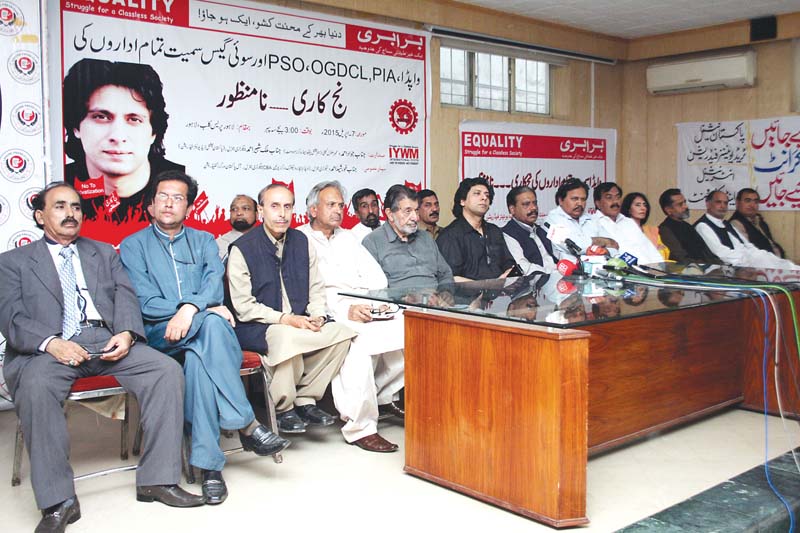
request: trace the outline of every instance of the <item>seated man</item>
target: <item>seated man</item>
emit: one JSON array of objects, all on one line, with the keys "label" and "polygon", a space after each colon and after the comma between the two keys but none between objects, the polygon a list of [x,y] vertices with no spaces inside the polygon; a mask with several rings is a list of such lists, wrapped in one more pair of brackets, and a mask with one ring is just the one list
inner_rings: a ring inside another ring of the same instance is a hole
[{"label": "seated man", "polygon": [[219,256],[224,264],[227,260],[229,245],[255,226],[257,221],[257,202],[252,198],[244,194],[240,194],[235,197],[230,206],[230,222],[232,229],[228,232],[219,236],[216,240],[219,250]]},{"label": "seated man", "polygon": [[43,515],[36,532],[61,531],[82,517],[69,462],[69,438],[63,407],[74,381],[82,376],[113,375],[125,389],[137,397],[141,410],[141,422],[144,428],[144,453],[136,473],[137,499],[141,501],[158,501],[172,506],[185,507],[203,505],[203,498],[186,492],[177,485],[181,471],[181,423],[183,379],[178,365],[143,343],[144,331],[138,303],[117,254],[110,245],[79,237],[83,216],[80,198],[73,187],[62,181],[47,186],[32,202],[36,224],[44,230],[44,238],[22,247],[0,254],[0,331],[7,341],[4,372],[21,425],[31,464],[31,481],[37,504]]},{"label": "seated man", "polygon": [[381,225],[380,218],[380,209],[376,192],[370,188],[365,188],[354,193],[351,202],[352,209],[356,212],[361,222],[350,229],[357,237],[360,241]]},{"label": "seated man", "polygon": [[453,282],[452,270],[445,260],[430,234],[418,231],[417,197],[415,191],[400,184],[391,186],[384,199],[384,210],[388,223],[366,237],[362,243],[381,267],[387,278],[389,288],[399,287],[403,288],[422,287],[436,288],[440,284]]},{"label": "seated man", "polygon": [[243,348],[266,354],[266,363],[273,376],[270,392],[276,404],[279,430],[288,433],[304,433],[307,426],[328,426],[334,423],[334,417],[316,406],[334,376],[338,373],[349,350],[350,340],[357,334],[346,326],[329,320],[326,311],[325,283],[319,272],[315,250],[303,233],[290,228],[295,201],[294,195],[284,184],[270,184],[259,193],[259,212],[263,219],[263,228],[253,230],[236,241],[231,247],[228,262],[228,283],[231,305],[237,318],[236,333]]},{"label": "seated man", "polygon": [[694,225],[697,232],[707,244],[710,250],[726,264],[737,267],[770,268],[788,270],[800,270],[799,266],[770,252],[758,248],[748,241],[735,230],[729,221],[724,220],[728,207],[728,195],[722,191],[712,191],[706,197],[706,205],[707,211]]},{"label": "seated man", "polygon": [[666,218],[659,226],[659,233],[665,246],[670,250],[669,260],[685,263],[723,264],[720,260],[708,247],[703,239],[697,232],[693,226],[686,221],[691,215],[685,198],[679,189],[672,188],[664,191],[660,196],[659,201],[662,211],[666,214]]},{"label": "seated man", "polygon": [[[604,237],[600,237],[595,220],[585,212],[589,188],[587,184],[577,178],[569,178],[561,183],[555,195],[557,206],[548,213],[546,226],[548,223],[555,236],[551,238],[559,258],[572,257],[578,252],[586,253],[589,247],[595,245],[610,248],[619,248],[615,240]],[[571,250],[567,243],[568,240],[578,248]]]},{"label": "seated man", "polygon": [[502,231],[495,225],[484,220],[494,197],[494,190],[485,178],[467,178],[460,183],[454,196],[453,213],[456,219],[444,229],[437,240],[437,244],[443,256],[452,269],[455,281],[464,281],[503,278],[509,274],[515,263],[505,243]]},{"label": "seated man", "polygon": [[634,220],[621,214],[622,189],[614,182],[605,182],[597,186],[593,192],[594,202],[597,210],[594,217],[599,235],[607,237],[617,242],[619,254],[626,253],[636,257],[639,264],[660,263],[663,259],[657,249]]},{"label": "seated man", "polygon": [[438,198],[435,192],[429,189],[424,189],[418,192],[419,210],[418,208],[419,224],[421,228],[429,233],[436,240],[442,228],[438,224],[440,213],[440,206]]},{"label": "seated man", "polygon": [[209,504],[220,504],[227,498],[227,489],[221,473],[226,459],[219,443],[220,429],[237,430],[244,449],[263,456],[272,455],[284,449],[290,443],[258,423],[246,395],[240,376],[242,353],[233,330],[233,317],[223,303],[223,267],[218,255],[218,249],[211,234],[183,226],[183,222],[197,195],[197,183],[181,171],[167,171],[155,177],[152,196],[145,202],[153,224],[126,238],[121,245],[121,258],[139,298],[149,343],[170,356],[183,359],[186,388],[184,403],[185,420],[191,427],[192,448],[189,463],[203,470],[203,492]]},{"label": "seated man", "polygon": [[354,338],[341,369],[332,382],[333,397],[341,418],[348,423],[341,429],[346,441],[368,451],[381,452],[397,451],[398,447],[378,434],[377,427],[379,411],[401,416],[405,413],[393,402],[403,386],[404,359],[403,355],[404,333],[402,314],[398,313],[391,320],[373,321],[373,309],[380,309],[380,304],[343,296],[339,292],[385,289],[387,281],[382,269],[351,232],[340,227],[343,217],[345,193],[339,181],[327,181],[314,185],[306,200],[310,223],[299,228],[307,237],[316,250],[319,270],[326,285],[327,303],[335,319],[358,332],[358,337]]},{"label": "seated man", "polygon": [[775,241],[767,223],[759,212],[760,197],[757,191],[751,188],[743,188],[736,194],[736,209],[734,213],[729,219],[732,225],[741,235],[758,248],[772,253],[781,258],[785,259],[786,255],[782,246]]},{"label": "seated man", "polygon": [[506,198],[508,210],[512,218],[502,229],[507,247],[516,263],[522,270],[524,275],[540,272],[549,273],[555,269],[557,260],[553,253],[552,243],[547,237],[547,232],[536,224],[538,216],[538,203],[536,193],[528,186],[516,186],[509,191]]}]

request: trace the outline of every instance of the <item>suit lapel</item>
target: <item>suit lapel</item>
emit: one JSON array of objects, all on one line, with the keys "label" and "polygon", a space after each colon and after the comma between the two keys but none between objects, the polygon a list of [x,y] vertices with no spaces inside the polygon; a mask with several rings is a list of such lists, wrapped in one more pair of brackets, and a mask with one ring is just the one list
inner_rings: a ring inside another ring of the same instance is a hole
[{"label": "suit lapel", "polygon": [[88,291],[93,301],[97,301],[96,297],[99,274],[99,265],[96,257],[97,251],[92,247],[88,246],[84,239],[79,238],[76,244],[79,252],[81,266]]},{"label": "suit lapel", "polygon": [[30,257],[32,271],[39,279],[43,285],[57,300],[63,309],[63,293],[61,289],[61,283],[52,257],[49,251],[45,239],[41,239],[30,245],[34,247],[34,251]]}]

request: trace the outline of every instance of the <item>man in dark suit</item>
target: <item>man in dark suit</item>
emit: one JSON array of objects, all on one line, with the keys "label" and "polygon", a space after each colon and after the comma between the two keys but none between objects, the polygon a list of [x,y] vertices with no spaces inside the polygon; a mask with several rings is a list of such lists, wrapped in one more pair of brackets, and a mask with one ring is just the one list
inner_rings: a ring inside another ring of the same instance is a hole
[{"label": "man in dark suit", "polygon": [[5,376],[12,394],[31,461],[31,480],[38,506],[44,514],[36,532],[61,531],[80,518],[80,507],[74,491],[73,473],[68,461],[69,443],[63,404],[75,379],[95,375],[114,375],[124,388],[136,396],[141,407],[141,421],[144,431],[144,452],[137,473],[137,500],[146,502],[159,501],[171,506],[184,507],[203,505],[203,498],[186,492],[177,485],[180,475],[180,449],[183,419],[183,378],[180,366],[169,358],[137,341],[145,338],[138,301],[116,253],[111,246],[79,237],[83,217],[80,198],[72,186],[60,182],[49,185],[33,201],[36,224],[45,231],[43,239],[0,255],[0,331],[7,340]]},{"label": "man in dark suit", "polygon": [[527,186],[518,186],[511,189],[507,195],[507,206],[512,218],[502,229],[505,241],[510,253],[525,275],[539,271],[550,274],[555,268],[558,262],[553,253],[552,244],[547,236],[547,232],[536,224],[538,217],[538,201],[535,191]]}]

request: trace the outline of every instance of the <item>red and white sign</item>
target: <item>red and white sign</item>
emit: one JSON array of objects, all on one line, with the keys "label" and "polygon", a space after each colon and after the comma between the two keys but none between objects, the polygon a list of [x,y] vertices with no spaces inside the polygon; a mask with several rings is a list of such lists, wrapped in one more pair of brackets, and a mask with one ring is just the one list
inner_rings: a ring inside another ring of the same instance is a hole
[{"label": "red and white sign", "polygon": [[[324,180],[338,179],[350,193],[367,186],[382,195],[391,185],[408,181],[418,188],[427,187],[430,95],[429,33],[368,23],[241,0],[223,3],[200,0],[149,0],[145,2],[116,2],[108,0],[62,0],[60,13],[50,26],[60,28],[60,47],[50,57],[63,57],[60,72],[52,72],[51,95],[56,102],[62,94],[61,82],[75,64],[86,59],[150,65],[161,80],[169,120],[163,142],[166,160],[184,167],[199,183],[203,201],[196,202],[188,223],[218,235],[229,230],[227,209],[236,194],[256,196],[260,189],[272,182],[290,183],[296,194],[295,226],[305,222],[305,197],[313,185]],[[97,219],[88,221],[85,234],[116,243],[143,224],[116,222],[99,198]],[[85,176],[81,185],[83,198],[112,194],[103,176]],[[63,123],[52,125],[56,161],[61,160]],[[358,221],[351,207],[343,222],[346,228]],[[125,198],[117,198],[108,207],[126,209]],[[53,166],[58,178],[69,178],[59,163]]]},{"label": "red and white sign", "polygon": [[586,182],[591,189],[600,183],[615,180],[616,130],[560,126],[491,122],[466,122],[460,124],[460,178],[486,177],[495,189],[495,198],[486,219],[501,226],[510,218],[506,204],[506,194],[511,188],[522,185],[531,187],[537,194],[540,217],[545,216],[549,210],[555,207],[555,191],[564,180],[574,177]]}]

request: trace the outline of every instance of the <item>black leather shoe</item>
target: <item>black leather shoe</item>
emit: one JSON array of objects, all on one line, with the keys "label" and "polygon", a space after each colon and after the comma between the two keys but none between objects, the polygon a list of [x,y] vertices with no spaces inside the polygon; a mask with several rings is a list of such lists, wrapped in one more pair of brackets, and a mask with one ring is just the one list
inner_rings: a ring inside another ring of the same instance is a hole
[{"label": "black leather shoe", "polygon": [[72,497],[58,504],[42,510],[43,517],[35,529],[35,533],[63,533],[68,525],[73,523],[81,518],[80,506],[76,496]]},{"label": "black leather shoe", "polygon": [[405,415],[405,411],[399,406],[394,402],[390,402],[390,403],[378,406],[379,410],[379,418],[381,419],[386,418],[392,416],[404,420]]},{"label": "black leather shoe", "polygon": [[306,424],[298,415],[294,408],[282,413],[278,413],[276,417],[279,431],[283,433],[304,433],[306,430]]},{"label": "black leather shoe", "polygon": [[220,471],[208,470],[203,470],[202,475],[202,488],[203,496],[207,505],[214,505],[223,503],[228,495],[227,487]]},{"label": "black leather shoe", "polygon": [[297,406],[295,409],[300,418],[309,426],[328,426],[334,424],[335,418],[315,405],[304,405],[302,406]]},{"label": "black leather shoe", "polygon": [[205,499],[203,496],[190,493],[186,491],[178,485],[156,485],[152,486],[137,486],[137,500],[141,502],[151,502],[156,501],[172,507],[194,507],[204,505]]},{"label": "black leather shoe", "polygon": [[248,436],[240,432],[239,433],[241,444],[246,451],[251,451],[260,456],[269,456],[278,453],[288,447],[292,442],[277,435],[262,425],[258,425],[254,430],[252,434]]}]

